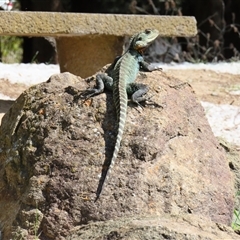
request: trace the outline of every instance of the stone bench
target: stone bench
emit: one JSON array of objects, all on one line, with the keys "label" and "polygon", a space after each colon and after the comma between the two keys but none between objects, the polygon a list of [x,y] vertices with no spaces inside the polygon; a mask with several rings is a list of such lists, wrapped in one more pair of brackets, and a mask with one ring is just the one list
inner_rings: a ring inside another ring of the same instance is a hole
[{"label": "stone bench", "polygon": [[137,15],[90,14],[80,13],[41,12],[8,12],[0,11],[0,35],[5,36],[15,36],[44,37],[54,37],[56,40],[58,59],[61,73],[67,71],[82,77],[87,77],[94,73],[106,64],[112,62],[115,57],[122,54],[122,48],[124,40],[124,36],[130,36],[144,29],[151,28],[159,29],[160,36],[170,36],[188,37],[195,36],[197,32],[195,17],[175,16]]}]

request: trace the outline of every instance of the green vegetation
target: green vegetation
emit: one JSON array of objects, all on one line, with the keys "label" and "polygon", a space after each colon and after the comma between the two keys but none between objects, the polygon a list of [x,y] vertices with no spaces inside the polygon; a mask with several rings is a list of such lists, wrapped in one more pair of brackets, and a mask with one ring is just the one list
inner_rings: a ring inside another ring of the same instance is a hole
[{"label": "green vegetation", "polygon": [[[239,209],[235,209],[234,212],[232,224],[232,227],[234,231],[240,231],[240,207]],[[236,195],[236,198],[240,198],[240,190],[239,190]]]},{"label": "green vegetation", "polygon": [[4,63],[19,63],[21,62],[23,50],[22,49],[22,38],[17,37],[13,36],[1,36],[0,39],[0,61]]}]

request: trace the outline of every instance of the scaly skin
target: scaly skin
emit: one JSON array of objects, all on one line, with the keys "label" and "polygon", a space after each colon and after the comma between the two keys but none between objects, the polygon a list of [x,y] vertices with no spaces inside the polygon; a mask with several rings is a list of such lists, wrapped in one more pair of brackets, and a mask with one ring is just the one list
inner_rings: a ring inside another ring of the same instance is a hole
[{"label": "scaly skin", "polygon": [[150,69],[149,64],[144,61],[142,55],[143,51],[156,39],[159,33],[156,29],[148,29],[144,31],[135,35],[131,38],[129,47],[125,53],[120,57],[116,59],[113,63],[106,71],[107,75],[105,74],[98,74],[96,78],[97,88],[90,90],[92,92],[87,96],[90,97],[102,93],[105,87],[106,88],[113,91],[113,96],[115,107],[117,112],[118,120],[118,131],[116,139],[114,151],[111,160],[108,165],[102,173],[102,174],[96,194],[95,202],[99,198],[102,191],[103,186],[108,174],[113,166],[117,157],[119,151],[126,119],[127,113],[127,108],[128,96],[131,96],[132,101],[138,104],[146,99],[142,96],[148,91],[148,87],[146,85],[134,83],[135,80],[139,71],[140,70],[149,71],[158,70],[156,69]]}]

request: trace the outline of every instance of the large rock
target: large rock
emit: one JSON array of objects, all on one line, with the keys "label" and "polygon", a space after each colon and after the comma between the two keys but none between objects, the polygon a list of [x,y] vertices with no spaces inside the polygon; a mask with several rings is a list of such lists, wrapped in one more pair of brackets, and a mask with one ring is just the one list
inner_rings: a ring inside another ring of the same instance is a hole
[{"label": "large rock", "polygon": [[77,226],[71,230],[67,240],[98,239],[104,240],[105,239],[118,240],[122,239],[126,240],[130,240],[134,239],[139,240],[152,240],[150,239],[165,240],[167,239],[176,240],[230,240],[239,239],[239,236],[236,235],[231,228],[221,224],[214,223],[200,216],[188,215],[169,215],[165,214],[160,216],[153,216],[155,215],[141,217],[121,218],[114,221],[94,222],[84,226]]},{"label": "large rock", "polygon": [[74,227],[94,221],[102,221],[120,218],[130,218],[138,216],[158,216],[175,215],[180,217],[184,215],[195,216],[219,223],[229,225],[233,214],[234,199],[233,180],[225,154],[213,135],[205,117],[204,112],[189,84],[168,76],[161,72],[141,73],[139,80],[150,86],[151,101],[142,109],[131,103],[129,104],[126,125],[119,155],[114,168],[99,200],[94,202],[95,194],[103,164],[111,155],[114,141],[116,116],[111,93],[103,94],[86,101],[79,99],[80,90],[85,90],[88,86],[88,82],[68,73],[52,76],[47,82],[31,87],[20,96],[2,120],[0,132],[0,226],[4,238],[25,239],[39,235],[39,239],[65,239]]}]

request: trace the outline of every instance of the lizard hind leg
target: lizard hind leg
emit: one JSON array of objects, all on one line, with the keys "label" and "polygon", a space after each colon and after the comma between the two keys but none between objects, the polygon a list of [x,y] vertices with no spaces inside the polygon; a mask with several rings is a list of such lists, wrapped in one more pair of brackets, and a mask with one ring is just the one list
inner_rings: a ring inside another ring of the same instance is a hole
[{"label": "lizard hind leg", "polygon": [[87,99],[91,97],[102,93],[104,90],[106,88],[110,90],[112,89],[113,81],[113,79],[107,75],[105,74],[97,74],[96,79],[96,86],[94,88],[90,89],[87,90],[87,94],[86,97]]},{"label": "lizard hind leg", "polygon": [[139,103],[149,99],[144,96],[148,91],[149,89],[147,85],[141,84],[132,83],[131,85],[130,83],[127,89],[127,94],[131,96],[132,103],[133,102],[139,105],[140,107],[141,105]]}]

